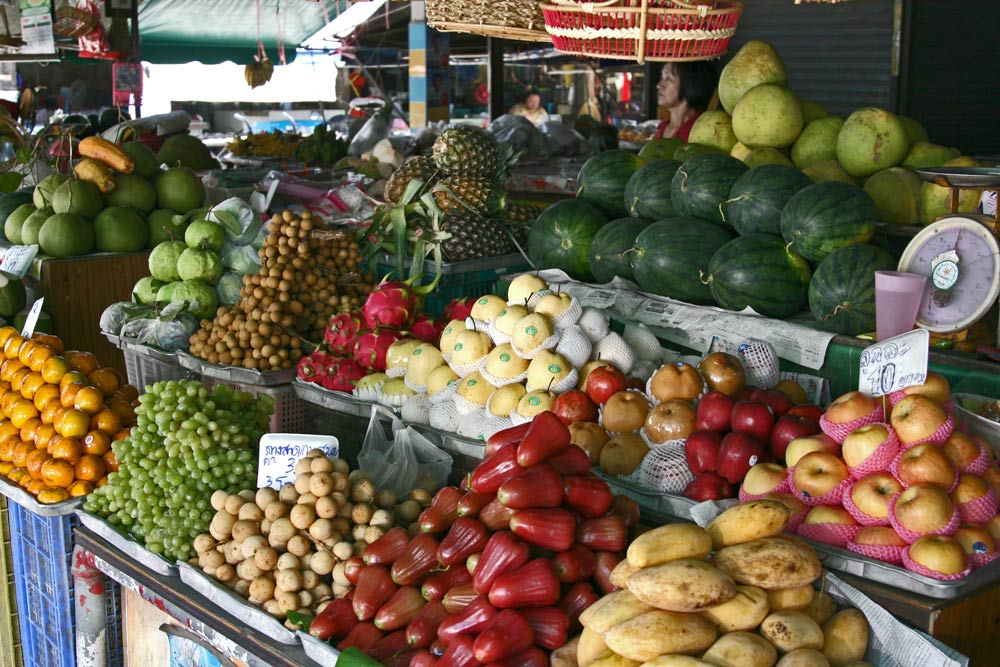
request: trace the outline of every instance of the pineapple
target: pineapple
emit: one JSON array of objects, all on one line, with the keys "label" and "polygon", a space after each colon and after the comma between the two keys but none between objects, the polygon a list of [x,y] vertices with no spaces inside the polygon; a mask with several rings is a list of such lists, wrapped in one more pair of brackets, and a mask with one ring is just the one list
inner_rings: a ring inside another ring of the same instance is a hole
[{"label": "pineapple", "polygon": [[426,187],[432,187],[440,171],[430,157],[422,156],[416,156],[408,159],[389,177],[385,189],[385,200],[392,205],[398,203],[411,180],[418,179],[424,181]]},{"label": "pineapple", "polygon": [[543,207],[521,202],[512,202],[508,204],[506,212],[506,219],[516,222],[534,222],[545,208]]},{"label": "pineapple", "polygon": [[468,214],[476,214],[483,216],[494,215],[504,210],[506,195],[505,191],[493,181],[489,179],[464,175],[452,175],[441,179],[432,191],[437,204],[445,213]]},{"label": "pineapple", "polygon": [[480,129],[466,125],[460,125],[443,130],[433,145],[432,150],[434,161],[446,174],[459,174],[499,180],[504,178],[507,170],[518,157],[509,144],[499,145],[493,137]]},{"label": "pineapple", "polygon": [[478,216],[462,214],[450,214],[443,217],[440,225],[441,231],[451,234],[451,237],[441,242],[443,260],[453,262],[507,254],[513,251],[513,246],[505,230],[496,222]]}]

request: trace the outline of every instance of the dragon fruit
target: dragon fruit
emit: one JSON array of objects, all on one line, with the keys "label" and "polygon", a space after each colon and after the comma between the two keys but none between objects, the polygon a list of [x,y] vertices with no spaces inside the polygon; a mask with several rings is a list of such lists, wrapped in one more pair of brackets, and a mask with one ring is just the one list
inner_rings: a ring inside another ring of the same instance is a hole
[{"label": "dragon fruit", "polygon": [[341,313],[331,317],[324,334],[324,342],[333,353],[340,355],[349,355],[353,350],[364,329],[361,319],[357,316],[350,313]]},{"label": "dragon fruit", "polygon": [[385,327],[380,327],[364,333],[359,339],[354,350],[354,357],[362,367],[371,371],[382,372],[386,370],[386,357],[389,347],[400,338],[404,337],[404,333],[396,329]]},{"label": "dragon fruit", "polygon": [[416,338],[424,342],[432,344],[436,344],[444,328],[444,323],[436,320],[425,314],[421,314],[409,328],[409,332]]},{"label": "dragon fruit", "polygon": [[362,309],[362,314],[369,329],[374,329],[379,326],[403,329],[413,322],[419,307],[419,297],[417,291],[406,283],[386,281],[379,284],[369,295]]},{"label": "dragon fruit", "polygon": [[442,318],[445,322],[457,319],[464,320],[471,315],[472,308],[475,304],[476,299],[472,298],[455,298],[443,308]]},{"label": "dragon fruit", "polygon": [[321,382],[325,389],[344,392],[352,392],[356,381],[367,375],[367,371],[358,364],[353,358],[333,358],[326,368],[325,375]]},{"label": "dragon fruit", "polygon": [[297,367],[297,374],[298,378],[308,382],[320,384],[325,376],[327,367],[332,357],[325,352],[318,350],[310,354],[302,357],[299,361]]}]

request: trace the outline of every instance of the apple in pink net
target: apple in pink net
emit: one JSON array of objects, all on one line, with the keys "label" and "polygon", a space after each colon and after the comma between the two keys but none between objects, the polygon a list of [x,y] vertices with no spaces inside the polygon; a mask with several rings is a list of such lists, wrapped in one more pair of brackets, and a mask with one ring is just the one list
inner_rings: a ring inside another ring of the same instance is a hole
[{"label": "apple in pink net", "polygon": [[791,414],[806,417],[818,422],[823,414],[823,410],[819,406],[812,404],[805,404],[801,405],[795,405],[785,414]]},{"label": "apple in pink net", "polygon": [[741,486],[742,490],[749,495],[757,496],[771,493],[785,482],[787,475],[785,467],[777,463],[771,462],[761,462],[751,467],[747,472]]},{"label": "apple in pink net", "polygon": [[703,431],[699,430],[690,434],[685,441],[685,459],[691,473],[697,476],[703,472],[716,470],[722,438],[721,434],[711,431]]},{"label": "apple in pink net", "polygon": [[793,474],[792,481],[793,485],[802,495],[815,498],[825,495],[835,489],[838,485],[849,477],[849,473],[845,464],[836,456],[828,452],[811,452],[800,459],[796,464]]},{"label": "apple in pink net", "polygon": [[751,395],[750,400],[762,402],[769,406],[776,417],[779,417],[787,413],[794,407],[794,403],[789,395],[784,392],[773,389],[756,389]]},{"label": "apple in pink net", "polygon": [[857,428],[844,438],[841,454],[844,461],[850,468],[856,468],[870,457],[885,443],[892,439],[889,430],[884,424],[876,423]]},{"label": "apple in pink net", "polygon": [[988,521],[985,525],[996,543],[1000,543],[1000,513]]},{"label": "apple in pink net", "polygon": [[716,472],[706,471],[696,476],[694,480],[689,483],[684,490],[683,495],[689,498],[702,502],[709,500],[719,500],[734,497],[734,489],[731,483]]},{"label": "apple in pink net", "polygon": [[932,371],[928,371],[925,381],[922,384],[905,387],[902,391],[907,395],[925,395],[941,405],[950,399],[950,386],[948,380],[942,375]]},{"label": "apple in pink net", "polygon": [[969,466],[979,458],[982,452],[980,446],[970,435],[957,431],[948,438],[942,446],[945,454],[954,467],[959,468]]},{"label": "apple in pink net", "polygon": [[820,524],[832,524],[848,526],[858,526],[857,522],[849,512],[842,507],[836,506],[819,505],[811,508],[804,518],[802,523],[807,525]]},{"label": "apple in pink net", "polygon": [[788,443],[784,457],[786,466],[790,468],[794,466],[804,455],[813,451],[826,451],[838,456],[841,454],[841,445],[825,434],[821,433],[820,433],[797,438]]},{"label": "apple in pink net", "polygon": [[553,413],[555,413],[564,424],[579,422],[597,422],[599,416],[597,404],[583,391],[575,390],[570,390],[556,397],[551,408]]},{"label": "apple in pink net", "polygon": [[617,368],[611,365],[594,368],[587,377],[585,387],[586,393],[594,403],[603,404],[614,394],[627,388],[627,380],[624,374]]},{"label": "apple in pink net", "polygon": [[858,544],[863,545],[893,547],[904,547],[908,544],[896,533],[894,529],[888,526],[863,526],[855,534],[853,541]]},{"label": "apple in pink net", "polygon": [[731,430],[748,434],[762,444],[767,444],[770,439],[771,432],[775,424],[774,414],[766,404],[756,401],[738,401],[733,407],[731,415]]},{"label": "apple in pink net", "polygon": [[966,570],[967,566],[966,554],[961,544],[955,538],[942,536],[923,536],[910,545],[909,550],[910,559],[928,569],[944,575],[957,575]]},{"label": "apple in pink net", "polygon": [[716,431],[724,434],[730,430],[731,413],[736,401],[729,396],[718,391],[712,391],[699,398],[696,408],[696,425],[698,430]]},{"label": "apple in pink net", "polygon": [[680,400],[669,400],[659,403],[651,408],[646,419],[644,429],[647,436],[652,443],[661,444],[671,440],[687,438],[695,429],[695,409],[689,402]]},{"label": "apple in pink net", "polygon": [[961,474],[955,489],[951,493],[951,497],[954,503],[958,505],[962,505],[979,499],[988,494],[990,490],[989,485],[980,477],[968,474]]},{"label": "apple in pink net", "polygon": [[797,438],[809,436],[819,433],[819,427],[818,422],[800,416],[784,414],[777,419],[771,431],[769,442],[771,454],[779,461],[785,458],[788,444]]},{"label": "apple in pink net", "polygon": [[920,534],[930,533],[942,530],[950,523],[955,509],[952,501],[946,492],[937,486],[928,484],[919,484],[908,488],[899,494],[893,507],[893,512],[896,523],[909,531]]},{"label": "apple in pink net", "polygon": [[922,395],[909,395],[900,400],[891,410],[890,423],[894,429],[901,444],[905,445],[923,441],[931,437],[947,420],[948,416],[944,409],[932,399]]},{"label": "apple in pink net", "polygon": [[991,554],[997,551],[996,543],[993,537],[989,531],[985,526],[978,524],[963,524],[957,530],[954,537],[962,546],[967,555],[978,554]]},{"label": "apple in pink net", "polygon": [[734,431],[724,436],[720,445],[719,455],[716,469],[719,474],[733,484],[740,484],[752,466],[767,458],[767,453],[763,445],[753,437],[746,433]]},{"label": "apple in pink net", "polygon": [[1000,500],[1000,467],[995,463],[987,467],[986,471],[982,475],[982,479],[988,483],[993,489],[999,500]]},{"label": "apple in pink net", "polygon": [[746,376],[744,367],[741,361],[733,355],[723,352],[714,352],[705,356],[698,364],[698,370],[704,378],[709,390],[719,391],[731,397],[746,384]]},{"label": "apple in pink net", "polygon": [[877,410],[878,406],[876,399],[861,392],[851,391],[838,397],[831,402],[824,413],[827,421],[836,424],[845,424],[868,416]]},{"label": "apple in pink net", "polygon": [[787,507],[789,511],[789,517],[794,517],[808,509],[808,506],[801,500],[793,494],[785,492],[771,492],[766,495],[765,498],[777,501],[781,503]]},{"label": "apple in pink net", "polygon": [[898,479],[906,485],[925,484],[934,484],[945,490],[949,490],[955,482],[957,473],[945,454],[941,446],[929,443],[922,443],[905,450],[900,454],[897,475]]},{"label": "apple in pink net", "polygon": [[889,515],[889,505],[891,498],[903,491],[902,485],[889,472],[874,472],[862,477],[851,486],[850,493],[850,499],[861,512],[874,518],[887,519]]}]

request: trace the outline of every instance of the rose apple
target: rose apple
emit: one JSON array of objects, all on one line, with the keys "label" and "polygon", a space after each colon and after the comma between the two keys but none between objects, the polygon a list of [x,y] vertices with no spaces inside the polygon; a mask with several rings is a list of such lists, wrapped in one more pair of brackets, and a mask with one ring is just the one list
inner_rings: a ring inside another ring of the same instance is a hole
[{"label": "rose apple", "polygon": [[698,430],[690,434],[685,441],[685,457],[689,470],[696,476],[706,471],[716,471],[719,451],[722,439],[721,435],[715,432]]},{"label": "rose apple", "polygon": [[915,533],[929,533],[941,530],[949,524],[954,512],[954,504],[945,491],[935,485],[925,484],[919,484],[906,489],[897,497],[893,510],[896,522],[904,528]]},{"label": "rose apple", "polygon": [[869,516],[877,518],[887,518],[889,514],[889,505],[891,498],[903,491],[902,485],[889,472],[875,472],[862,477],[853,484],[850,490],[850,499],[859,510]]},{"label": "rose apple", "polygon": [[644,427],[646,435],[652,443],[661,444],[670,440],[685,438],[696,430],[695,425],[696,419],[694,407],[688,401],[674,400],[667,400],[652,407],[649,412]]},{"label": "rose apple", "polygon": [[946,421],[948,417],[943,408],[931,399],[922,395],[911,395],[903,398],[893,407],[891,412],[890,423],[894,429],[901,444],[905,445],[922,441],[932,436]]},{"label": "rose apple", "polygon": [[849,526],[858,526],[857,522],[849,512],[842,507],[836,506],[827,506],[821,505],[812,507],[803,519],[803,524],[835,524]]},{"label": "rose apple", "polygon": [[738,431],[749,434],[762,444],[766,444],[770,441],[771,432],[775,424],[775,418],[770,408],[766,404],[756,401],[739,401],[733,407],[731,418],[731,427],[733,431]]},{"label": "rose apple", "polygon": [[827,421],[836,424],[848,423],[868,416],[878,408],[878,404],[874,398],[858,391],[853,391],[842,395],[832,401],[827,408],[825,414]]},{"label": "rose apple", "polygon": [[960,474],[957,485],[951,494],[952,501],[958,505],[963,505],[978,499],[988,494],[990,489],[989,485],[980,477],[968,474]]},{"label": "rose apple", "polygon": [[855,534],[853,541],[858,544],[877,546],[906,547],[907,543],[896,533],[894,529],[888,526],[866,526],[859,529]]},{"label": "rose apple", "polygon": [[965,552],[960,543],[952,537],[931,535],[921,537],[909,546],[909,555],[910,559],[928,569],[946,575],[954,575],[959,574],[967,568],[967,562]]},{"label": "rose apple", "polygon": [[766,458],[767,453],[763,445],[749,434],[735,431],[724,436],[720,444],[719,456],[717,464],[717,470],[719,474],[733,484],[740,484],[751,467]]},{"label": "rose apple", "polygon": [[556,397],[551,409],[565,425],[576,422],[596,422],[599,417],[597,404],[584,392],[577,390],[570,390]]},{"label": "rose apple", "polygon": [[746,382],[746,376],[743,364],[736,356],[723,352],[714,352],[705,356],[698,364],[698,370],[704,378],[709,390],[718,391],[732,397]]},{"label": "rose apple", "polygon": [[682,363],[664,365],[654,373],[649,382],[650,392],[657,401],[664,401],[674,399],[686,400],[693,403],[702,393],[704,386],[704,380],[697,369],[689,364]]},{"label": "rose apple", "polygon": [[798,438],[814,435],[820,431],[818,422],[797,415],[784,414],[777,419],[770,435],[770,452],[779,461],[785,458],[789,443]]},{"label": "rose apple", "polygon": [[718,391],[712,391],[699,398],[696,409],[696,426],[698,430],[709,430],[724,434],[730,430],[730,421],[732,409],[735,404],[734,399]]},{"label": "rose apple", "polygon": [[795,405],[786,413],[806,417],[818,422],[823,414],[823,410],[819,406],[812,404],[805,404],[801,405]]},{"label": "rose apple", "polygon": [[732,485],[724,478],[715,472],[705,471],[700,474],[684,488],[683,496],[702,502],[709,500],[719,500],[734,497],[735,493]]},{"label": "rose apple", "polygon": [[627,389],[627,381],[625,375],[614,366],[609,365],[595,368],[589,373],[586,379],[586,393],[592,401],[598,404],[604,404],[614,394]]},{"label": "rose apple", "polygon": [[956,430],[944,443],[943,448],[945,454],[954,467],[959,468],[965,467],[971,464],[978,459],[982,452],[978,443],[969,435]]},{"label": "rose apple", "polygon": [[743,479],[742,488],[745,493],[755,496],[763,495],[772,492],[785,482],[787,475],[785,467],[777,463],[769,462],[761,462],[750,468]]},{"label": "rose apple", "polygon": [[929,443],[922,443],[905,450],[900,454],[897,475],[898,479],[906,485],[925,484],[933,484],[947,491],[953,486],[956,478],[956,471],[945,454],[942,447]]},{"label": "rose apple", "polygon": [[626,433],[636,431],[643,427],[650,408],[649,401],[642,393],[631,391],[620,391],[610,397],[603,407],[602,425],[608,432],[617,433]]},{"label": "rose apple", "polygon": [[587,452],[593,467],[599,464],[601,450],[610,438],[607,432],[596,422],[575,422],[568,425],[571,438],[571,444],[575,445]]},{"label": "rose apple", "polygon": [[750,400],[762,402],[768,405],[777,418],[787,413],[794,405],[790,397],[785,393],[781,391],[770,389],[756,389],[751,395]]},{"label": "rose apple", "polygon": [[884,443],[890,439],[890,432],[884,424],[876,423],[857,428],[845,437],[842,445],[841,454],[844,461],[850,468],[858,467],[873,454]]},{"label": "rose apple", "polygon": [[997,549],[995,540],[989,531],[985,526],[977,524],[963,524],[957,530],[954,537],[962,546],[967,555],[976,554],[986,554],[995,553]]},{"label": "rose apple", "polygon": [[923,395],[934,400],[937,404],[942,404],[948,401],[950,397],[950,386],[948,381],[944,376],[932,371],[928,371],[925,381],[919,385],[914,385],[903,388],[903,392],[908,395]]},{"label": "rose apple", "polygon": [[797,438],[788,443],[785,453],[784,459],[787,467],[793,467],[806,454],[813,451],[826,451],[838,456],[841,454],[841,445],[825,434],[818,433],[813,435]]},{"label": "rose apple", "polygon": [[802,457],[796,464],[793,474],[792,482],[796,489],[805,496],[816,498],[831,492],[842,482],[849,477],[849,472],[845,464],[836,456],[828,452],[812,452]]}]

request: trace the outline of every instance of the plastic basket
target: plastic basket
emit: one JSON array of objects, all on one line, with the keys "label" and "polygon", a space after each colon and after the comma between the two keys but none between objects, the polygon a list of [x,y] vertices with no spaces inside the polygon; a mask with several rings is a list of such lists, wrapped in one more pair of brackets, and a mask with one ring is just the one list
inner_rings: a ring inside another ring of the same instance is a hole
[{"label": "plastic basket", "polygon": [[717,58],[726,52],[743,10],[743,4],[736,0],[695,1],[671,0],[607,0],[595,3],[570,0],[554,0],[541,5],[546,27],[556,50],[568,54],[587,57],[634,60],[641,64],[645,61],[691,61]]},{"label": "plastic basket", "polygon": [[275,407],[270,424],[270,433],[311,433],[306,402],[297,396],[291,384],[272,386],[262,386],[232,382],[227,382],[202,375],[202,381],[208,388],[219,384],[250,393],[255,396],[270,395],[274,401]]},{"label": "plastic basket", "polygon": [[165,353],[137,344],[121,341],[119,346],[124,356],[128,383],[136,387],[140,392],[144,392],[147,386],[160,381],[193,379],[197,377],[194,373],[180,365],[175,355]]},{"label": "plastic basket", "polygon": [[8,513],[8,502],[6,498],[0,496],[0,656],[9,656],[9,664],[15,667],[21,667],[23,663],[16,605],[14,579]]},{"label": "plastic basket", "polygon": [[[73,546],[73,529],[79,520],[74,516],[52,517],[37,516],[14,502],[8,507],[21,643],[25,667],[76,667],[75,620],[75,599],[73,581],[70,571]],[[106,589],[107,647],[108,665],[123,665],[120,621],[120,587],[109,580]]]}]

